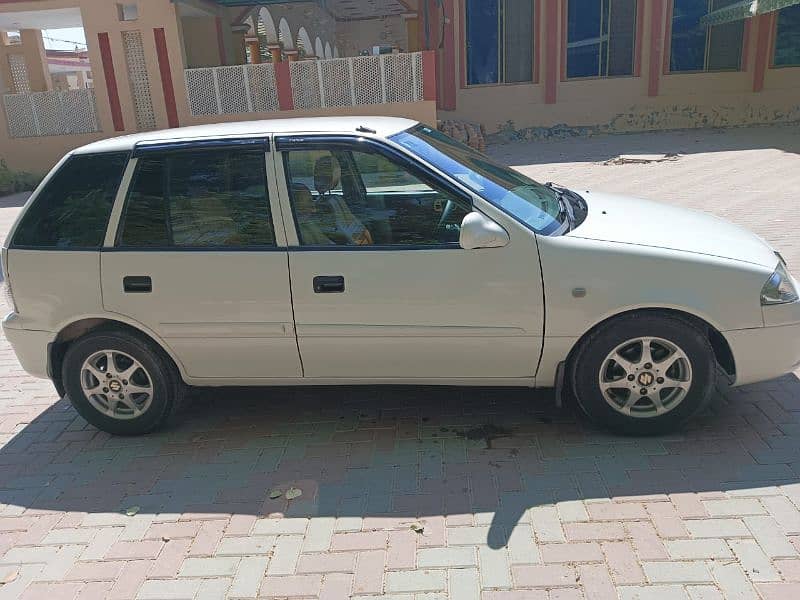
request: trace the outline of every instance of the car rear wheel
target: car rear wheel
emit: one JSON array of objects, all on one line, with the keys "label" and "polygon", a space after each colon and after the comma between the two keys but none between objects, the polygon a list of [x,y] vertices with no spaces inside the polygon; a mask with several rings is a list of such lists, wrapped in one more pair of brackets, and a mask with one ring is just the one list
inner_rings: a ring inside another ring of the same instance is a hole
[{"label": "car rear wheel", "polygon": [[583,342],[572,363],[572,385],[579,405],[590,418],[616,432],[635,435],[652,435],[666,432],[677,428],[707,404],[713,393],[716,375],[714,354],[705,332],[689,321],[676,316],[648,313],[632,313],[603,324]]},{"label": "car rear wheel", "polygon": [[101,331],[91,333],[72,344],[65,355],[62,368],[62,376],[69,399],[80,415],[97,428],[115,435],[139,435],[153,431],[165,423],[178,404],[181,389],[172,364],[146,340],[130,333],[119,331]]}]

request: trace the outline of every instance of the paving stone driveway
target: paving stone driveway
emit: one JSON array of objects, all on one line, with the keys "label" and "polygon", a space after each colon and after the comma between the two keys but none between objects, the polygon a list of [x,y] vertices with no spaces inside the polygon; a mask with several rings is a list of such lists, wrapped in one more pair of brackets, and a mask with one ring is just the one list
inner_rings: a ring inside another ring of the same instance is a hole
[{"label": "paving stone driveway", "polygon": [[[398,388],[196,391],[180,422],[160,433],[137,439],[113,438],[86,425],[65,402],[57,399],[50,385],[24,375],[5,340],[0,338],[0,578],[0,598],[223,598],[286,597],[415,600],[466,600],[650,598],[799,598],[800,587],[800,382],[796,375],[724,394],[685,432],[652,440],[608,436],[575,416],[573,409],[555,410],[550,393],[521,390]],[[800,151],[797,128],[602,138],[495,148],[493,153],[512,164],[540,164],[523,168],[541,179],[666,199],[714,212],[749,226],[774,242],[793,264],[799,264],[800,156],[772,148]],[[677,162],[643,166],[605,166],[594,164],[620,152],[691,151]],[[299,499],[270,499],[271,490],[301,489]],[[3,236],[16,209],[0,206]]]}]

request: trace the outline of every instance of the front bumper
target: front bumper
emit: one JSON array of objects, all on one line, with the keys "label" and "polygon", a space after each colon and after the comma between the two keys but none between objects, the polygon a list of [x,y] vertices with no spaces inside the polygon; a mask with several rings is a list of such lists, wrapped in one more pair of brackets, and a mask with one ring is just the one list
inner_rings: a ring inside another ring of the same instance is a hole
[{"label": "front bumper", "polygon": [[13,312],[5,318],[2,323],[4,335],[11,345],[23,369],[32,376],[45,379],[49,378],[48,369],[48,346],[55,338],[55,334],[51,332],[16,328],[16,316]]},{"label": "front bumper", "polygon": [[736,366],[736,386],[764,381],[779,377],[800,368],[800,303],[763,307],[765,327],[724,332],[733,354]]}]

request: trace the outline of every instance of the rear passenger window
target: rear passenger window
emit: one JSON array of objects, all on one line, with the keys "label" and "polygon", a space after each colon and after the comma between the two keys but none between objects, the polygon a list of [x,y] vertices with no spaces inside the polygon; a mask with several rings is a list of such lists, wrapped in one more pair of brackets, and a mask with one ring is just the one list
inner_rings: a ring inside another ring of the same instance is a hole
[{"label": "rear passenger window", "polygon": [[140,157],[129,192],[118,238],[118,245],[124,247],[164,247],[197,248],[274,246],[275,242],[266,184],[265,156],[263,149],[244,150],[239,148],[150,154]]},{"label": "rear passenger window", "polygon": [[108,153],[89,155],[77,155],[70,158],[51,179],[25,214],[17,229],[12,243],[13,247],[68,249],[96,249],[102,246],[114,200],[128,160],[128,153]]}]

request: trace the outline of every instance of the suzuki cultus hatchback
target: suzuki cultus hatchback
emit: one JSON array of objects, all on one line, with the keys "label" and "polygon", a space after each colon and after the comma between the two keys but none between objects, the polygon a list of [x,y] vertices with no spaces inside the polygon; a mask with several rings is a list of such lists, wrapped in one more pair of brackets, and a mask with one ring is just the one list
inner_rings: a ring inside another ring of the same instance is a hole
[{"label": "suzuki cultus hatchback", "polygon": [[24,368],[34,376],[49,377],[89,423],[114,434],[140,434],[160,426],[174,409],[185,386],[383,384],[538,386],[572,391],[586,414],[617,431],[646,435],[676,427],[704,405],[717,382],[740,385],[776,377],[795,369],[800,361],[800,307],[796,284],[779,255],[759,237],[711,216],[647,201],[541,185],[422,124],[395,118],[323,118],[227,124],[147,133],[97,142],[71,152],[49,174],[22,211],[1,253],[13,310],[2,326]]}]

